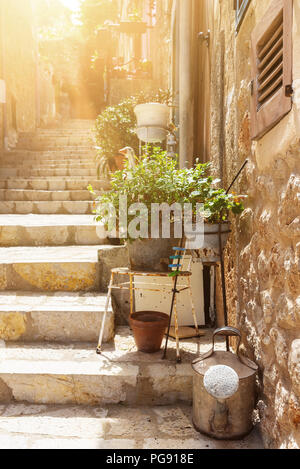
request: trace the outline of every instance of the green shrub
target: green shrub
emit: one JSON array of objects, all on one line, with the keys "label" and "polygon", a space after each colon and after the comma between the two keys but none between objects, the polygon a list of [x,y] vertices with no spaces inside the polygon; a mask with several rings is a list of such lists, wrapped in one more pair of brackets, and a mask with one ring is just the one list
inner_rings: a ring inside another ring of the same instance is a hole
[{"label": "green shrub", "polygon": [[[203,211],[202,215],[208,223],[218,223],[228,220],[229,213],[238,214],[244,210],[243,200],[244,196],[238,196],[234,194],[227,194],[225,190],[216,188],[220,181],[210,176],[211,163],[196,163],[193,168],[178,169],[177,162],[164,151],[159,148],[154,148],[152,153],[141,157],[134,168],[129,168],[128,162],[123,170],[117,171],[111,177],[111,190],[96,199],[96,221],[107,223],[107,214],[103,214],[101,210],[102,204],[108,204],[114,208],[118,218],[119,212],[119,195],[127,196],[127,212],[131,204],[141,202],[148,208],[148,224],[151,224],[151,203],[159,204],[166,203],[170,205],[177,202],[183,207],[185,203],[192,203],[194,215],[196,214],[197,203],[203,204]],[[128,224],[136,216],[128,216]]]},{"label": "green shrub", "polygon": [[120,149],[127,146],[132,147],[136,154],[138,154],[139,148],[139,142],[135,133],[136,121],[136,117],[134,111],[135,105],[150,102],[157,102],[167,104],[171,104],[172,100],[172,94],[168,91],[159,90],[156,92],[142,92],[134,96],[128,98],[116,105],[107,107],[97,118],[95,127],[97,150],[97,157],[98,177],[101,176],[107,177],[108,173],[116,170],[114,160],[115,156],[119,154]]}]

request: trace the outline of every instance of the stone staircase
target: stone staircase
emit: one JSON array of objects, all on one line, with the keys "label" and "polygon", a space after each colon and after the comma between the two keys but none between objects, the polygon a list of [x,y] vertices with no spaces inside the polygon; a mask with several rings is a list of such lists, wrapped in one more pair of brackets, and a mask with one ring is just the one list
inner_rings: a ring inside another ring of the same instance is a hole
[{"label": "stone staircase", "polygon": [[86,188],[91,183],[96,193],[108,187],[107,181],[98,181],[96,175],[96,168],[94,160],[93,135],[90,128],[81,128],[68,129],[58,129],[40,130],[34,134],[21,134],[16,150],[3,154],[0,163],[0,198],[1,204],[0,213],[7,214],[91,214],[93,206],[93,197]]},{"label": "stone staircase", "polygon": [[[163,361],[160,353],[148,355],[137,352],[129,327],[115,327],[115,313],[110,305],[105,327],[103,355],[99,356],[95,353],[111,267],[126,265],[127,253],[124,247],[110,245],[101,227],[93,223],[91,212],[92,202],[86,187],[90,182],[99,191],[107,189],[107,181],[96,181],[90,127],[90,123],[74,121],[59,129],[40,130],[35,134],[21,134],[17,150],[2,156],[0,163],[1,194],[0,214],[0,444],[2,448],[74,448],[166,448],[261,447],[259,436],[255,433],[241,443],[218,443],[200,436],[193,428],[191,422],[192,378],[191,360],[200,349],[196,340],[182,343],[183,364],[175,364],[175,346],[171,341],[168,359]],[[210,347],[210,332],[201,342],[200,351],[205,353]]]}]

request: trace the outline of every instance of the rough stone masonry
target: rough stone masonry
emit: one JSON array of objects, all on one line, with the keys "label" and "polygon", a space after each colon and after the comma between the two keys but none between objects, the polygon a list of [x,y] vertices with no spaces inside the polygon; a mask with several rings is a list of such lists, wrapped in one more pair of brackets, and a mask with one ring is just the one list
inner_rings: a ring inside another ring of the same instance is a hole
[{"label": "rough stone masonry", "polygon": [[[223,167],[223,183],[226,187],[245,159],[249,157],[249,163],[246,171],[234,190],[249,195],[246,211],[233,228],[233,234],[227,249],[226,262],[226,273],[229,303],[230,323],[243,329],[243,341],[245,349],[260,366],[260,411],[262,419],[262,428],[266,446],[272,448],[299,448],[300,442],[300,233],[300,45],[300,2],[294,2],[293,43],[293,82],[294,94],[292,111],[259,141],[251,143],[250,130],[250,97],[251,67],[250,62],[251,32],[270,6],[271,1],[252,0],[239,32],[235,35],[235,18],[231,0],[215,2],[214,33],[210,49],[212,65],[211,75],[212,99],[211,152],[213,161],[218,168]],[[224,98],[224,110],[222,104]]]}]

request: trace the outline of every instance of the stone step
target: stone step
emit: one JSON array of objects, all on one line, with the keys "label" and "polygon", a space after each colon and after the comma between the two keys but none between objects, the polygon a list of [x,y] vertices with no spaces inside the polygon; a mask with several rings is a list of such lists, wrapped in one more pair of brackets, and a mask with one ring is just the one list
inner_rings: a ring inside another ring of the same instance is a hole
[{"label": "stone step", "polygon": [[0,201],[79,201],[94,200],[96,197],[87,190],[61,191],[55,191],[45,190],[47,191],[29,190],[18,189],[2,190],[0,188]]},{"label": "stone step", "polygon": [[90,150],[96,145],[92,140],[72,139],[74,140],[51,137],[51,138],[28,140],[23,139],[17,143],[16,148],[19,149],[34,149],[38,148],[45,149],[51,148],[58,149],[67,147],[74,148],[88,149]]},{"label": "stone step", "polygon": [[0,215],[0,247],[29,246],[37,246],[94,245],[110,244],[106,237],[102,225],[94,222],[94,216],[90,215]]},{"label": "stone step", "polygon": [[[91,291],[106,291],[107,286],[106,273],[109,267],[106,263],[106,257],[100,258],[98,251],[107,251],[107,259],[115,252],[120,252],[119,256],[126,256],[126,248],[106,245],[86,246],[26,247],[0,247],[0,291],[41,291],[45,292],[62,291],[75,292],[82,291],[86,292]],[[113,264],[113,267],[117,267],[119,260],[117,254],[110,260]],[[105,275],[101,276],[103,270]]]},{"label": "stone step", "polygon": [[50,142],[54,141],[55,144],[61,143],[66,144],[74,143],[77,144],[90,144],[93,140],[93,133],[72,132],[52,133],[46,132],[42,133],[38,132],[34,134],[20,134],[18,139],[18,143],[27,142],[39,143],[42,142]]},{"label": "stone step", "polygon": [[[105,310],[106,294],[96,293],[84,293],[61,292],[44,294],[46,293],[18,292],[0,292],[0,340],[7,342],[15,341],[32,342],[40,342],[47,341],[65,343],[84,342],[97,344],[102,318]],[[110,303],[104,330],[104,342],[110,342],[114,336],[114,314]]]},{"label": "stone step", "polygon": [[95,127],[95,120],[94,120],[87,123],[81,122],[75,125],[72,123],[60,123],[57,125],[50,126],[44,127],[38,127],[37,132],[69,132],[93,132]]},{"label": "stone step", "polygon": [[100,180],[92,180],[91,177],[81,178],[79,176],[74,178],[69,177],[65,178],[54,177],[45,179],[34,178],[32,179],[26,179],[18,178],[12,179],[10,178],[3,180],[0,179],[0,189],[7,189],[50,190],[54,191],[61,190],[61,191],[68,190],[85,190],[90,183],[94,190],[109,190],[110,186],[110,182],[104,179]]},{"label": "stone step", "polygon": [[0,161],[0,166],[9,168],[12,167],[16,167],[16,166],[20,169],[34,168],[35,169],[61,169],[65,168],[70,169],[74,168],[79,169],[86,169],[95,168],[96,165],[94,160],[90,159],[82,160],[63,160],[62,161],[56,160],[45,160],[29,161],[25,160],[21,162],[14,162],[8,161],[6,162]]},{"label": "stone step", "polygon": [[48,159],[32,160],[24,159],[20,160],[16,160],[9,158],[0,159],[0,167],[15,167],[16,165],[23,168],[40,166],[45,167],[51,166],[66,167],[75,167],[79,166],[81,167],[85,165],[88,167],[95,167],[96,163],[94,158],[84,158],[78,159],[80,158],[72,159],[73,158],[67,159]]},{"label": "stone step", "polygon": [[42,144],[34,144],[22,145],[22,146],[18,144],[17,149],[21,150],[40,151],[70,151],[75,152],[79,151],[90,152],[94,149],[92,145],[55,145],[53,141],[52,143]]},{"label": "stone step", "polygon": [[0,170],[0,179],[11,177],[15,178],[22,177],[20,178],[43,177],[75,177],[79,176],[84,177],[88,177],[93,176],[95,179],[97,171],[95,167],[89,169],[73,168],[75,167],[65,168],[59,168],[45,169],[30,168],[27,169],[23,168],[6,167],[2,167]]},{"label": "stone step", "polygon": [[92,215],[94,208],[94,202],[86,200],[88,201],[0,201],[0,213],[3,214],[77,214],[77,215],[81,214]]},{"label": "stone step", "polygon": [[51,135],[55,134],[64,135],[93,135],[94,133],[94,126],[90,128],[79,129],[81,128],[74,129],[74,128],[67,128],[59,129],[61,128],[43,129],[39,128],[31,135]]},{"label": "stone step", "polygon": [[69,129],[92,129],[95,125],[95,120],[91,119],[84,119],[75,118],[71,119],[66,119],[59,121],[59,122],[56,126],[48,127],[46,129],[50,128]]},{"label": "stone step", "polygon": [[[6,347],[0,349],[0,402],[13,400],[17,402],[27,402],[33,404],[77,404],[100,405],[123,403],[129,405],[166,405],[181,402],[192,403],[192,382],[193,374],[191,362],[196,356],[198,344],[196,340],[181,343],[182,363],[176,364],[175,344],[171,342],[167,360],[162,360],[162,352],[147,354],[137,352],[132,335],[128,327],[117,328],[116,336],[112,342],[103,345],[103,354],[99,356],[95,351],[95,345],[81,343],[81,344],[66,345],[50,343],[27,344],[23,343],[6,343]],[[211,345],[204,337],[200,348],[201,352],[208,351]]]},{"label": "stone step", "polygon": [[[157,406],[125,407],[121,405],[95,406],[80,406],[66,405],[62,406],[48,405],[35,405],[15,403],[0,408],[0,446],[4,449],[72,449],[139,450],[143,449],[162,450],[162,455],[167,450],[236,449],[263,449],[263,444],[257,426],[250,435],[240,441],[218,441],[202,435],[195,430],[192,423],[192,407],[183,403],[169,406]],[[197,462],[194,455],[194,462]]]},{"label": "stone step", "polygon": [[45,131],[37,130],[36,132],[22,133],[19,134],[19,140],[29,140],[50,138],[73,139],[84,139],[88,141],[93,137],[93,131],[67,130]]},{"label": "stone step", "polygon": [[59,159],[60,161],[66,159],[74,159],[89,158],[93,159],[96,153],[95,149],[93,148],[88,151],[83,150],[83,151],[64,150],[62,151],[58,150],[54,151],[41,151],[19,150],[15,150],[11,152],[6,152],[1,154],[1,158],[5,158],[12,162],[31,160],[32,161],[50,159]]}]

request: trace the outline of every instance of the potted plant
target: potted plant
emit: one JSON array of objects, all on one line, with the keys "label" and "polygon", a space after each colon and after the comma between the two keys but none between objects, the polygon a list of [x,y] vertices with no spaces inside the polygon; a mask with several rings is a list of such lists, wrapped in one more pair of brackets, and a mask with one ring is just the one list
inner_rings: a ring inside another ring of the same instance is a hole
[{"label": "potted plant", "polygon": [[166,238],[152,239],[150,231],[151,223],[151,204],[156,203],[160,204],[165,203],[172,205],[175,200],[175,192],[171,190],[172,181],[177,164],[175,160],[167,157],[166,153],[159,148],[154,148],[152,155],[145,155],[139,160],[134,168],[129,168],[128,160],[125,164],[125,168],[112,174],[111,181],[111,190],[96,199],[96,221],[107,222],[106,215],[101,215],[101,207],[105,204],[110,204],[117,215],[117,230],[120,231],[120,196],[126,197],[126,210],[128,214],[128,221],[127,228],[130,227],[130,223],[134,220],[136,214],[130,215],[130,205],[141,202],[148,210],[146,223],[149,229],[146,234],[146,238],[133,239],[129,231],[123,239],[128,242],[128,247],[131,267],[137,270],[160,270],[164,271],[168,270],[168,258],[172,251],[175,242],[174,238]]},{"label": "potted plant", "polygon": [[[196,217],[200,202],[206,222],[203,227],[215,230],[218,237],[218,224],[228,226],[228,212],[239,213],[243,210],[242,198],[216,188],[219,181],[208,174],[211,165],[198,163],[192,168],[177,169],[177,161],[159,148],[154,148],[152,152],[141,157],[133,168],[127,161],[124,169],[113,173],[111,180],[111,190],[100,196],[96,199],[95,219],[108,225],[107,213],[101,212],[104,206],[109,207],[111,212],[116,216],[117,230],[121,236],[121,204],[126,213],[127,223],[127,229],[136,217],[136,212],[131,210],[133,204],[142,203],[144,208],[140,210],[139,225],[145,224],[145,229],[142,236],[135,238],[129,229],[124,238],[128,243],[129,257],[131,268],[137,271],[168,271],[169,258],[173,253],[172,248],[178,245],[179,241],[174,234],[170,238],[156,237],[151,238],[152,233],[150,229],[153,204],[166,204],[171,207],[175,203],[182,207],[188,203],[192,206],[191,215]],[[132,316],[130,321],[138,349],[147,352],[154,352],[160,348],[163,335],[169,318],[154,312],[144,311]],[[170,217],[171,223],[175,224],[175,213]],[[203,241],[210,244],[212,235]]]},{"label": "potted plant", "polygon": [[151,143],[155,143],[163,141],[166,137],[168,132],[168,128],[170,119],[170,111],[169,107],[165,104],[159,103],[144,103],[136,106],[134,110],[137,120],[137,134],[139,139],[144,142]]},{"label": "potted plant", "polygon": [[[103,194],[96,199],[96,221],[107,222],[107,214],[101,211],[103,206],[110,206],[116,219],[117,230],[121,238],[128,242],[129,253],[131,266],[136,270],[168,271],[168,259],[179,240],[175,232],[175,213],[170,211],[171,228],[169,237],[161,237],[161,225],[159,237],[152,237],[152,214],[153,204],[166,204],[169,208],[175,204],[183,209],[187,203],[191,205],[193,218],[196,219],[197,211],[201,211],[201,215],[205,222],[200,225],[200,230],[197,234],[196,227],[192,225],[192,234],[187,229],[184,234],[187,239],[186,245],[187,249],[203,249],[203,259],[218,255],[219,239],[219,232],[221,230],[222,244],[225,245],[230,231],[229,214],[241,214],[244,209],[243,200],[246,197],[228,193],[223,189],[216,188],[220,181],[209,174],[211,165],[198,163],[192,168],[178,169],[176,160],[163,151],[159,147],[155,147],[151,152],[137,159],[134,167],[126,160],[124,169],[112,173],[111,182],[111,190]],[[130,208],[137,203],[142,203],[142,213],[138,212],[139,230],[135,230],[133,238],[130,228],[137,218],[137,211]],[[126,211],[127,227],[119,226],[122,215],[121,210]],[[191,234],[194,239],[190,239]]]},{"label": "potted plant", "polygon": [[139,92],[136,96],[132,96],[123,100],[119,104],[107,107],[98,117],[96,121],[95,132],[95,137],[97,148],[96,162],[98,178],[108,178],[110,173],[119,169],[118,162],[120,159],[119,150],[127,146],[132,148],[137,155],[139,151],[139,141],[135,131],[137,123],[134,111],[136,105],[147,102],[170,104],[172,101],[172,94],[167,90],[156,90],[148,92]]}]

